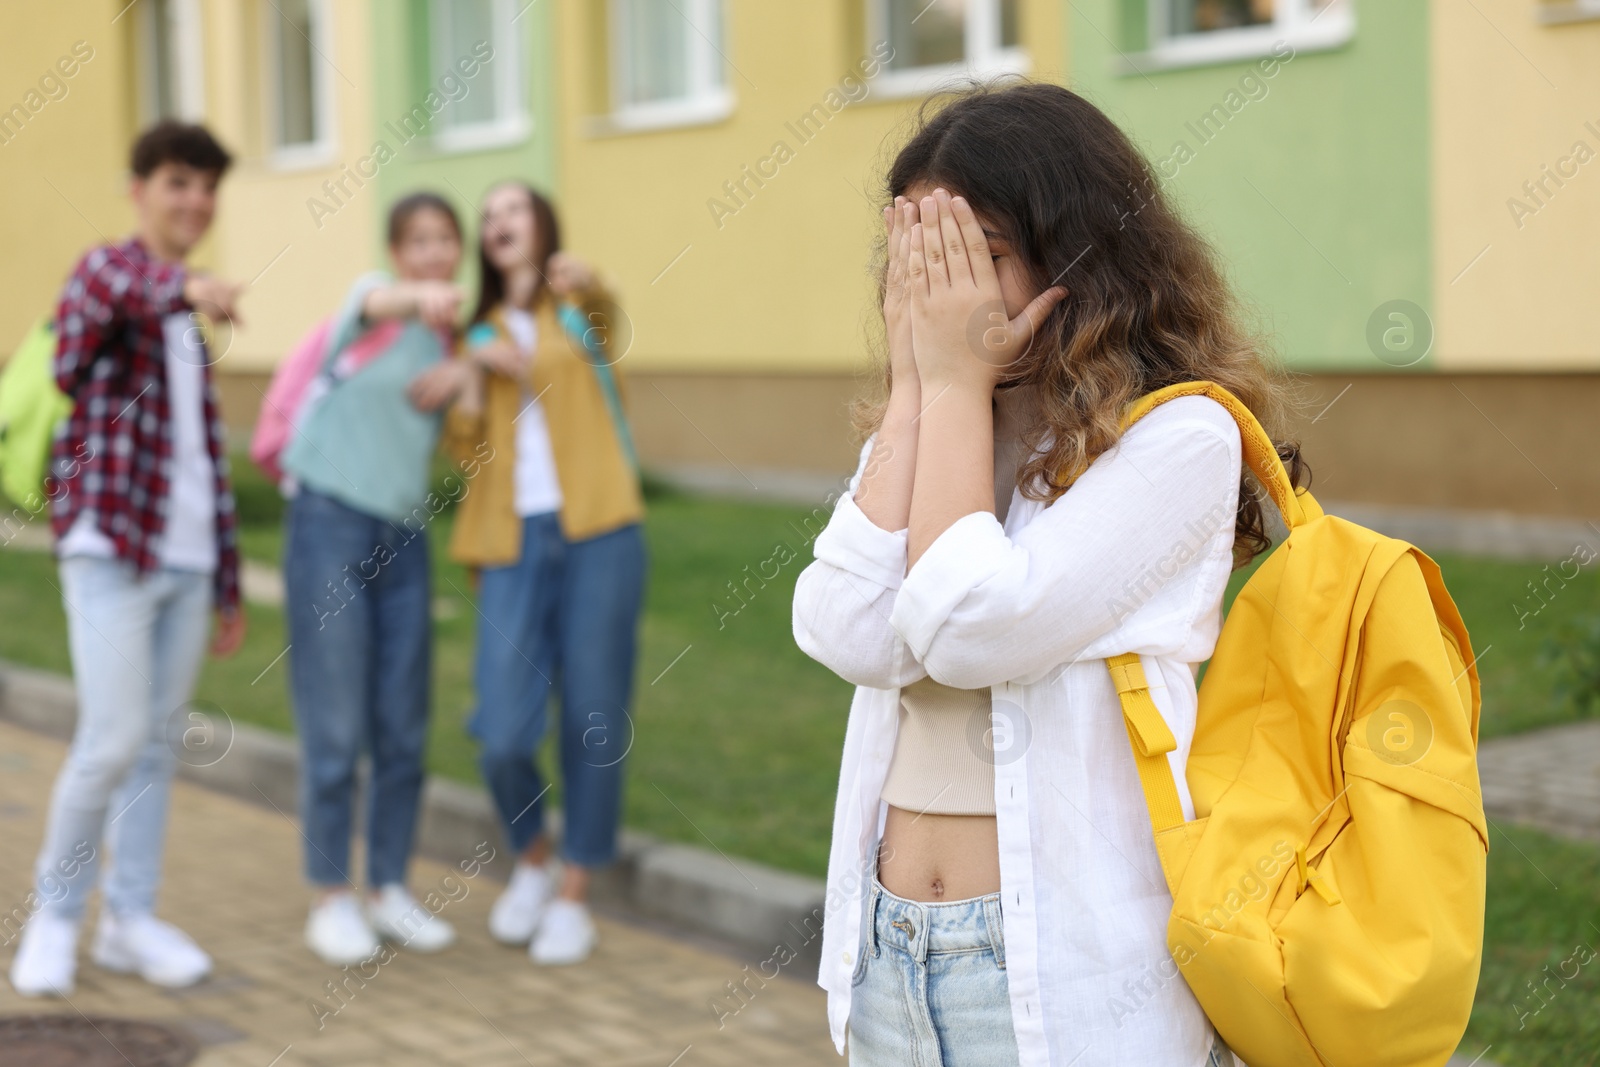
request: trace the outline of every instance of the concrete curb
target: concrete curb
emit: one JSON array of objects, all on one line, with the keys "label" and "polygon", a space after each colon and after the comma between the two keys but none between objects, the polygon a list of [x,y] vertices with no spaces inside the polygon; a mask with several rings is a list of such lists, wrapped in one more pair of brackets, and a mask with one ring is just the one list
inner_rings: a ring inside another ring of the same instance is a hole
[{"label": "concrete curb", "polygon": [[1580,518],[1522,515],[1506,512],[1437,509],[1356,503],[1334,499],[1321,502],[1327,512],[1416,545],[1429,552],[1445,552],[1517,562],[1556,563],[1572,556],[1580,545],[1592,552],[1600,551],[1600,524]]},{"label": "concrete curb", "polygon": [[[597,905],[751,950],[751,966],[770,957],[781,942],[795,957],[786,967],[791,973],[814,972],[820,960],[820,925],[825,895],[825,883],[749,860],[731,858],[709,849],[662,841],[638,831],[621,830],[618,861],[594,876],[593,897]],[[252,726],[233,723],[231,745],[207,766],[178,762],[179,778],[295,817],[297,811],[299,749],[294,739]],[[488,793],[478,788],[431,776],[425,786],[416,852],[451,865],[473,856],[479,842],[491,842],[496,858],[485,866],[493,878],[506,879],[512,866]],[[0,662],[0,720],[69,741],[76,721],[76,696],[69,677]],[[561,812],[547,807],[547,826],[558,840],[562,831]]]},{"label": "concrete curb", "polygon": [[[1318,496],[1324,510],[1433,552],[1444,552],[1521,562],[1557,563],[1571,555],[1578,544],[1600,552],[1600,522],[1571,517],[1462,509],[1433,508],[1356,502]],[[648,472],[661,483],[686,492],[718,497],[831,507],[830,494],[841,494],[848,484],[849,470],[835,475],[789,469],[745,467],[734,471],[725,464],[685,463],[652,466]]]}]

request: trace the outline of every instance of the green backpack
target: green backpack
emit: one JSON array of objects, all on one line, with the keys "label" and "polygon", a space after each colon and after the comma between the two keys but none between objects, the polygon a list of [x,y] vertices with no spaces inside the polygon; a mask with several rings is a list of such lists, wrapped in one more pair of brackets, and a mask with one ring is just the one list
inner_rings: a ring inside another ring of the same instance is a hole
[{"label": "green backpack", "polygon": [[57,339],[51,318],[39,319],[0,371],[0,490],[13,501],[31,510],[42,509],[47,498],[46,479],[53,437],[60,422],[72,412],[74,402],[56,386],[53,367]]}]

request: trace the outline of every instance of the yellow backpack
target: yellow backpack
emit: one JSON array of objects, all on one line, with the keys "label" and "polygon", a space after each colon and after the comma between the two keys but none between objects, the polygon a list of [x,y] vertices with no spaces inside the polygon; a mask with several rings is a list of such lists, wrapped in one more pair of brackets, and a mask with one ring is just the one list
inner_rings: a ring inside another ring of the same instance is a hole
[{"label": "yellow backpack", "polygon": [[1185,772],[1197,818],[1185,823],[1166,755],[1176,743],[1152,701],[1137,653],[1109,658],[1174,905],[1168,927],[1169,949],[1197,999],[1223,1038],[1248,1067],[1426,1067],[1445,1064],[1463,1037],[1481,963],[1488,840],[1476,762],[1480,691],[1468,634],[1435,563],[1415,547],[1325,513],[1307,491],[1296,492],[1268,436],[1242,402],[1212,382],[1189,382],[1152,392],[1130,407],[1125,426],[1171,398],[1199,394],[1222,402],[1240,425],[1243,458],[1279,509],[1290,531],[1243,588],[1230,610],[1199,691],[1197,727]]}]

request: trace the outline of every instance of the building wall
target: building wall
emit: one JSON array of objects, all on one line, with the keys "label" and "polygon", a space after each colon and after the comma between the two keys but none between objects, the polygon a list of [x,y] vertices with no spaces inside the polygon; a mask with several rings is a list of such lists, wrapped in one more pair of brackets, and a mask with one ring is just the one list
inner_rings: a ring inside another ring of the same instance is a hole
[{"label": "building wall", "polygon": [[[1237,285],[1286,359],[1298,370],[1381,368],[1366,342],[1367,322],[1378,305],[1400,298],[1427,306],[1430,283],[1428,15],[1426,5],[1355,0],[1356,26],[1352,41],[1332,51],[1286,48],[1273,74],[1265,76],[1254,60],[1136,73],[1124,71],[1125,58],[1146,49],[1139,18],[1146,0],[1074,0],[1067,33],[1072,87],[1093,100],[1140,143],[1163,175],[1163,189],[1214,243]],[[1201,127],[1201,117],[1220,104],[1226,119]],[[1260,83],[1240,82],[1254,73]]]},{"label": "building wall", "polygon": [[[199,116],[236,157],[222,186],[217,219],[190,262],[250,286],[241,303],[243,325],[219,328],[214,338],[221,373],[266,372],[317,317],[332,310],[345,285],[371,262],[374,210],[353,185],[350,206],[316,224],[306,203],[362,153],[371,121],[369,4],[332,2],[332,27],[324,58],[332,74],[336,139],[333,156],[322,165],[285,169],[270,162],[263,140],[262,19],[272,10],[267,0],[196,0],[201,44]],[[70,4],[12,4],[0,42],[0,101],[19,100],[80,39],[93,54],[65,83],[66,95],[45,105],[0,150],[0,195],[17,207],[0,213],[0,241],[11,253],[0,266],[0,281],[15,298],[0,303],[0,348],[8,352],[34,318],[48,313],[70,266],[88,246],[125,237],[136,223],[127,196],[129,146],[142,125],[137,92],[145,58],[139,49],[138,9],[122,0],[71,0]]]},{"label": "building wall", "polygon": [[[1600,477],[1580,435],[1599,396],[1596,343],[1587,322],[1600,189],[1580,142],[1600,153],[1596,20],[1547,26],[1523,0],[1481,0],[1480,8],[1356,1],[1356,37],[1336,51],[1297,51],[1215,135],[1200,138],[1192,124],[1240,84],[1246,62],[1127,74],[1122,55],[1138,52],[1140,0],[1024,0],[1023,35],[1034,75],[1074,85],[1122,123],[1172,176],[1165,186],[1207,234],[1279,349],[1306,378],[1306,413],[1298,429],[1329,498],[1589,514]],[[382,215],[394,197],[423,186],[455,199],[470,230],[483,188],[509,175],[555,191],[570,250],[593,261],[617,287],[631,319],[632,418],[646,464],[847,472],[857,455],[845,418],[850,399],[876,384],[874,284],[882,174],[921,99],[870,95],[834,111],[868,52],[863,0],[821,0],[804,6],[727,0],[725,50],[736,103],[729,117],[702,125],[623,134],[607,125],[605,5],[587,0],[546,0],[518,17],[531,129],[519,142],[471,152],[440,152],[424,137],[402,145],[384,131],[427,89],[423,0],[335,0],[326,60],[335,72],[336,151],[321,164],[292,170],[272,165],[263,147],[262,0],[194,0],[202,19],[204,118],[237,154],[217,223],[195,262],[252,284],[220,370],[230,424],[247,432],[272,365],[361,272],[383,261]],[[64,274],[84,248],[130,230],[124,156],[138,125],[139,48],[122,0],[17,6],[0,38],[0,110],[20,102],[80,39],[93,55],[0,140],[0,190],[25,209],[0,213],[0,239],[18,254],[1,263],[0,350],[50,309]],[[1419,303],[1438,332],[1429,356],[1401,371],[1373,357],[1365,333],[1374,309],[1395,298]],[[382,139],[395,154],[364,182],[351,176]],[[781,141],[792,155],[759,183],[747,175]],[[1194,153],[1174,167],[1178,140]]]},{"label": "building wall", "polygon": [[[361,179],[358,167],[371,149],[373,52],[369,3],[331,2],[330,41],[320,50],[333,97],[333,150],[323,162],[290,167],[272,162],[265,135],[264,19],[278,16],[270,0],[203,0],[202,17],[206,46],[207,125],[235,152],[237,162],[224,183],[212,238],[212,266],[219,274],[250,285],[241,302],[242,325],[231,332],[222,327],[216,347],[225,352],[216,366],[223,374],[266,373],[317,320],[335,310],[351,281],[374,263],[377,198],[372,182]],[[240,400],[259,404],[253,390]]]},{"label": "building wall", "polygon": [[[86,248],[127,232],[132,221],[125,180],[128,133],[132,121],[129,19],[111,22],[123,4],[110,0],[78,0],[70,5],[17,4],[8,7],[0,40],[0,147],[0,201],[9,206],[0,215],[0,279],[6,299],[0,302],[0,359],[9,354],[33,322],[52,313],[61,283]],[[12,108],[21,107],[27,117],[15,116]]]},{"label": "building wall", "polygon": [[[618,286],[634,330],[628,369],[757,372],[846,372],[864,365],[868,346],[874,241],[880,234],[883,172],[919,99],[869,97],[833,111],[828,103],[861,95],[844,79],[860,74],[859,62],[871,53],[862,3],[834,0],[785,5],[762,0],[726,0],[724,51],[736,104],[730,117],[705,125],[623,133],[605,128],[606,39],[602,4],[562,0],[554,6],[560,92],[560,204],[571,249],[593,260]],[[1025,5],[1021,32],[1037,71],[1048,75],[1060,69],[1059,5],[1053,0]],[[760,166],[771,176],[746,179],[744,169]],[[798,121],[816,106],[821,114],[803,129]],[[745,192],[730,194],[725,184],[743,180]]]},{"label": "building wall", "polygon": [[[427,4],[421,0],[392,0],[373,4],[374,47],[376,55],[375,134],[397,148],[397,158],[378,173],[373,255],[384,256],[382,222],[388,205],[405,194],[422,188],[437,192],[456,204],[470,241],[475,240],[478,204],[484,191],[496,181],[516,177],[548,192],[555,184],[556,125],[552,100],[555,87],[550,33],[551,3],[529,4],[514,21],[525,87],[524,103],[531,121],[527,136],[513,143],[468,151],[442,151],[424,137],[404,144],[394,131],[401,118],[420,104],[431,87],[427,74]],[[476,246],[469,243],[462,279],[467,286],[476,285]],[[496,41],[493,63],[507,61],[507,42]],[[476,77],[489,77],[489,64]]]},{"label": "building wall", "polygon": [[1600,270],[1600,50],[1600,20],[1545,25],[1536,17],[1538,5],[1522,0],[1477,0],[1476,6],[1437,0],[1430,5],[1433,130],[1434,290],[1441,368],[1485,370],[1600,370],[1600,332],[1592,313]]}]

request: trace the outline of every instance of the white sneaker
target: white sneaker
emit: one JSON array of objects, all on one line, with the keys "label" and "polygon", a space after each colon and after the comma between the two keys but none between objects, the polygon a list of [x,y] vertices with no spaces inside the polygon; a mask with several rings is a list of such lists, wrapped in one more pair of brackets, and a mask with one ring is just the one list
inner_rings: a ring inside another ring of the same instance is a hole
[{"label": "white sneaker", "polygon": [[18,947],[10,969],[10,980],[16,992],[23,997],[56,996],[69,996],[75,991],[76,949],[79,923],[54,916],[47,912],[37,912],[27,919],[21,932]]},{"label": "white sneaker", "polygon": [[558,897],[549,903],[530,948],[530,957],[537,964],[568,964],[580,962],[589,955],[597,940],[597,931],[585,904]]},{"label": "white sneaker", "polygon": [[500,942],[515,945],[528,944],[553,893],[554,877],[550,865],[534,865],[520,860],[515,866],[507,886],[492,907],[489,919],[489,929],[492,936]]},{"label": "white sneaker", "polygon": [[368,900],[368,914],[373,928],[378,935],[415,951],[427,953],[441,950],[454,942],[455,932],[452,926],[418,902],[403,884],[393,883],[380,888],[377,896]]},{"label": "white sneaker", "polygon": [[107,909],[102,909],[90,958],[99,966],[118,973],[135,973],[147,981],[163,987],[175,988],[193,985],[208,975],[212,968],[211,958],[182,930],[147,913],[124,917],[115,916]]},{"label": "white sneaker", "polygon": [[305,928],[305,942],[320,959],[333,966],[349,966],[370,958],[381,946],[354,893],[350,891],[339,891],[328,896],[312,906]]}]

